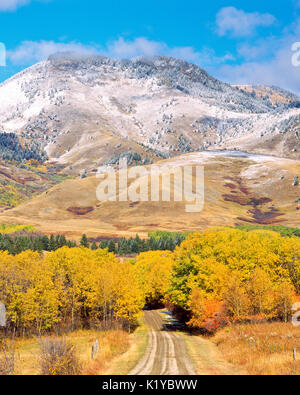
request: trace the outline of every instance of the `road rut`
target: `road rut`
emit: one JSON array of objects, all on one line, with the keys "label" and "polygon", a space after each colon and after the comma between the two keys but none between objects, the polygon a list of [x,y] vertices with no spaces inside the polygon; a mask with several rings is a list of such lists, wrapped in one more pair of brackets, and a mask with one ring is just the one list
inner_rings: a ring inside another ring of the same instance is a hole
[{"label": "road rut", "polygon": [[163,320],[159,313],[155,311],[145,311],[145,322],[149,329],[149,340],[147,349],[145,354],[134,369],[128,375],[194,375],[196,374],[192,363],[188,355],[184,339],[180,335],[170,331],[165,330]]}]

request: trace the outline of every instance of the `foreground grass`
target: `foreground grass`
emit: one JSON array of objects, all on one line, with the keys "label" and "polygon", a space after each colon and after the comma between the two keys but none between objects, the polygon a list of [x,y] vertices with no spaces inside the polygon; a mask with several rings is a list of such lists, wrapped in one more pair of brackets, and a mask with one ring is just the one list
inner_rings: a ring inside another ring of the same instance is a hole
[{"label": "foreground grass", "polygon": [[[228,362],[245,368],[250,375],[300,375],[300,332],[299,328],[293,327],[291,323],[268,323],[263,324],[239,325],[226,328],[217,333],[213,339],[214,342],[222,352]],[[293,348],[297,349],[297,361],[294,361]]]},{"label": "foreground grass", "polygon": [[247,373],[242,367],[229,363],[214,343],[205,338],[201,336],[191,335],[184,333],[180,333],[183,337],[185,341],[187,351],[190,357],[197,375],[243,375]]},{"label": "foreground grass", "polygon": [[92,340],[87,351],[81,355],[81,359],[84,363],[83,374],[90,375],[101,375],[106,374],[107,370],[110,369],[111,365],[115,359],[117,359],[123,355],[130,347],[130,335],[126,332],[119,330],[115,330],[113,331],[109,331],[99,336],[99,332],[97,338],[99,342],[99,351],[97,356],[94,361],[91,358],[91,353],[92,345],[96,338]]},{"label": "foreground grass", "polygon": [[148,343],[148,330],[145,325],[142,316],[139,321],[139,325],[135,332],[129,336],[129,346],[128,350],[124,354],[119,357],[114,359],[110,365],[110,366],[105,372],[105,374],[114,375],[126,375],[134,368],[145,353]]},{"label": "foreground grass", "polygon": [[[104,374],[109,367],[111,362],[123,354],[129,349],[130,343],[130,335],[126,332],[119,330],[111,330],[106,332],[102,332],[93,330],[80,330],[67,335],[65,338],[75,346],[76,352],[82,367],[82,373],[90,375],[99,374]],[[15,375],[40,375],[39,359],[40,355],[40,346],[38,337],[30,339],[17,339],[15,342]],[[92,360],[91,355],[92,345],[97,339],[99,343],[99,352],[96,359]]]},{"label": "foreground grass", "polygon": [[[91,375],[102,375],[106,374],[125,375],[131,371],[145,352],[148,341],[147,330],[141,318],[137,329],[131,334],[122,330],[111,330],[106,332],[94,330],[81,330],[70,333],[65,337],[75,348],[77,356],[82,367],[82,374]],[[40,355],[40,338],[31,338],[29,339],[18,339],[14,342],[15,350],[15,375],[40,375],[40,369],[39,361]],[[99,351],[97,357],[93,360],[91,355],[92,346],[97,339],[99,343]]]}]

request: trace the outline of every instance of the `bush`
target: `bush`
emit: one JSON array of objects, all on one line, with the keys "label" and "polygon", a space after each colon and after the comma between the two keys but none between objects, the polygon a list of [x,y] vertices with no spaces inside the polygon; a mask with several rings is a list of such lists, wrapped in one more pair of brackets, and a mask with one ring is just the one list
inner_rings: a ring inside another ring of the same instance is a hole
[{"label": "bush", "polygon": [[0,376],[3,375],[13,375],[15,366],[15,355],[14,346],[10,346],[5,339],[0,340]]},{"label": "bush", "polygon": [[42,375],[76,375],[80,374],[81,370],[80,364],[77,358],[74,346],[66,341],[65,339],[59,339],[47,338],[41,341],[41,355],[40,359],[41,371]]}]

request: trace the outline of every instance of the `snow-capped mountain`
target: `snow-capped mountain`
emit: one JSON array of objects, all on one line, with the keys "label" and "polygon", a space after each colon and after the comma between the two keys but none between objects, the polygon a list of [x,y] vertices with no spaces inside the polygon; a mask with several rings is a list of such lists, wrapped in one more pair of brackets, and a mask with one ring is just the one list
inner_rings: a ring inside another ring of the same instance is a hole
[{"label": "snow-capped mountain", "polygon": [[49,159],[63,165],[70,173],[88,172],[107,162],[115,163],[122,154],[136,154],[143,160],[153,160],[159,156],[170,157],[183,153],[206,150],[235,149],[298,159],[300,147],[300,102],[297,97],[277,88],[230,86],[210,76],[200,67],[177,59],[161,57],[124,61],[100,57],[80,58],[67,54],[59,54],[29,68],[11,78],[0,85],[0,132],[13,132],[24,138],[40,143],[47,152]]}]

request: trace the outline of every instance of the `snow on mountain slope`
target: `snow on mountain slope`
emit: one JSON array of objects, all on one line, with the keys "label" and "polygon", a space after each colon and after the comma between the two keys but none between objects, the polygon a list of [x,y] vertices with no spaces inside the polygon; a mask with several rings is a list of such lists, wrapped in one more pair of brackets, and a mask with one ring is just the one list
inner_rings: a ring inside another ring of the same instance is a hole
[{"label": "snow on mountain slope", "polygon": [[186,152],[222,149],[236,149],[299,159],[299,145],[300,112],[298,99],[275,101],[266,96],[228,85],[210,76],[198,66],[176,59],[160,57],[130,61],[121,61],[102,57],[78,58],[66,54],[52,56],[48,60],[23,71],[0,85],[0,131],[11,132],[39,141],[48,153],[49,159],[65,166],[68,172],[76,174],[84,170],[91,172],[101,164],[108,162],[125,153],[137,153],[144,160],[155,160],[161,156],[170,157]]}]

